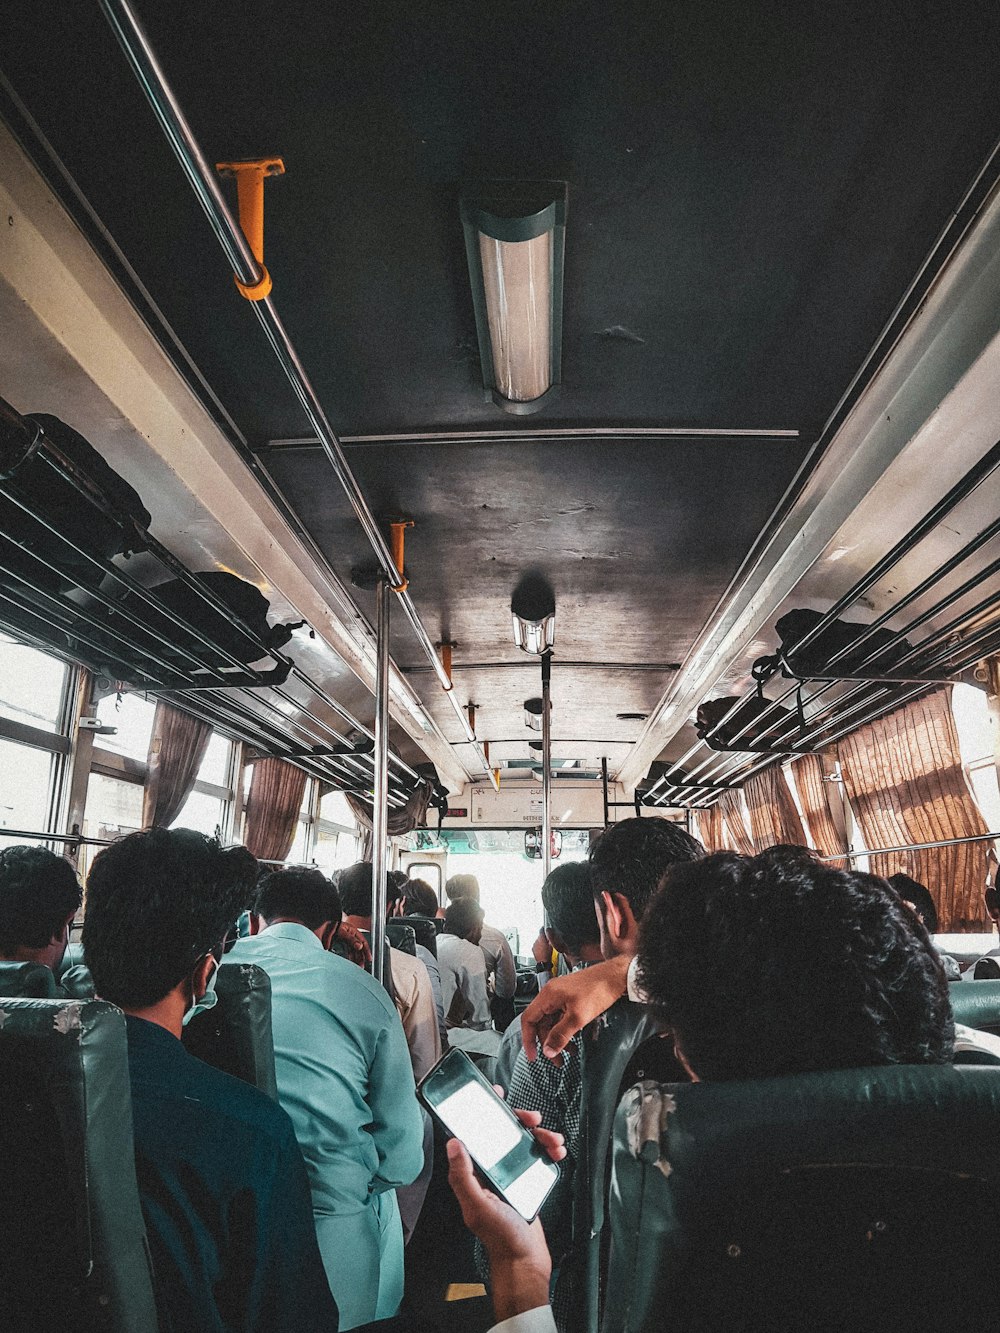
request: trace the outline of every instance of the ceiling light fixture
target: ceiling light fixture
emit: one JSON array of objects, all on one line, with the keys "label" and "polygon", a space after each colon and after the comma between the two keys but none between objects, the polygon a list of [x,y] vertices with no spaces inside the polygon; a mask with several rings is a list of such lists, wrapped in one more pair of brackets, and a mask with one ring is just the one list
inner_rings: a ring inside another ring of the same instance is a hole
[{"label": "ceiling light fixture", "polygon": [[486,182],[466,190],[460,202],[484,382],[496,405],[517,414],[532,413],[544,406],[561,380],[562,302],[567,187],[562,182]]},{"label": "ceiling light fixture", "polygon": [[547,579],[539,571],[531,571],[521,578],[512,595],[511,610],[513,637],[516,646],[527,653],[541,655],[552,652],[555,638],[555,594]]}]

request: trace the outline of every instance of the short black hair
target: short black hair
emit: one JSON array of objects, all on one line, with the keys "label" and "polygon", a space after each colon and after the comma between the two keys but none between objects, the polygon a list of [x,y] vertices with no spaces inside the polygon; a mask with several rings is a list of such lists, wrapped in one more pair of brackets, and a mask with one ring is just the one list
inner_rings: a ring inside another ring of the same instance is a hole
[{"label": "short black hair", "polygon": [[239,885],[243,898],[242,911],[254,910],[254,905],[261,868],[257,859],[242,843],[224,848],[223,855],[226,871],[231,877],[234,883]]},{"label": "short black hair", "polygon": [[82,895],[77,875],[69,862],[44,847],[17,845],[0,850],[0,954],[12,955],[20,948],[41,949],[63,930],[67,921],[80,907]]},{"label": "short black hair", "polygon": [[404,905],[404,915],[418,914],[435,918],[439,905],[437,895],[431,885],[419,878],[408,879],[402,890]]},{"label": "short black hair", "polygon": [[258,885],[254,909],[268,923],[280,917],[300,922],[313,931],[329,921],[338,926],[342,918],[341,897],[331,880],[318,869],[309,867],[287,867],[265,874]]},{"label": "short black hair", "polygon": [[471,874],[464,873],[451,876],[446,882],[445,889],[447,898],[452,902],[462,898],[468,898],[478,902],[480,895],[480,888],[477,877]]},{"label": "short black hair", "polygon": [[244,891],[217,841],[193,830],[156,828],[126,836],[98,853],[88,876],[83,939],[84,957],[99,997],[126,1008],[145,1008],[160,1001],[192,972],[199,960],[221,943],[244,906]]},{"label": "short black hair", "polygon": [[[372,896],[373,868],[370,862],[360,861],[342,870],[337,885],[344,915],[351,916],[370,917],[372,913]],[[387,904],[393,903],[398,895],[393,884],[387,873]]]},{"label": "short black hair", "polygon": [[483,910],[475,899],[467,897],[459,897],[450,903],[445,912],[445,933],[461,938],[467,939],[482,922],[484,918]]},{"label": "short black hair", "polygon": [[705,856],[703,845],[679,824],[660,817],[633,817],[609,826],[591,847],[589,857],[593,873],[593,890],[596,898],[606,891],[623,895],[628,902],[636,919],[640,919],[667,869],[672,865],[694,861]]},{"label": "short black hair", "polygon": [[543,905],[553,928],[559,935],[568,951],[576,955],[587,945],[599,945],[600,931],[594,904],[593,869],[587,861],[565,863],[553,869],[544,882],[541,892]]},{"label": "short black hair", "polygon": [[939,920],[936,905],[928,888],[904,873],[898,873],[888,877],[888,883],[903,900],[912,904],[925,928],[931,935],[939,930]]},{"label": "short black hair", "polygon": [[862,873],[837,870],[804,858],[785,862],[720,853],[695,863],[673,867],[642,922],[639,947],[639,977],[655,1013],[671,1027],[693,1071],[705,1080],[755,1078],[830,1069],[913,1063],[947,1063],[953,1055],[954,1031],[946,978],[927,933],[884,881]]}]

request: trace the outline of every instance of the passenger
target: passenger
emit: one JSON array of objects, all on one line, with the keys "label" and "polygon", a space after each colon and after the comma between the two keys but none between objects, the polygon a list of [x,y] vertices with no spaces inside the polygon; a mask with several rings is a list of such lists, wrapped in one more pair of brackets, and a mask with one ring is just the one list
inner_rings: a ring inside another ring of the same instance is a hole
[{"label": "passenger", "polygon": [[[430,977],[426,967],[420,960],[397,949],[389,948],[389,955],[396,1006],[399,1012],[410,1053],[414,1077],[419,1082],[440,1058],[442,1050]],[[371,932],[372,868],[371,863],[359,862],[341,872],[339,891],[346,925],[369,936]],[[390,896],[396,891],[391,883],[386,887]]]},{"label": "passenger", "polygon": [[68,861],[43,847],[17,845],[0,850],[0,961],[19,963],[31,962],[46,967],[55,974],[59,971],[69,940],[70,928],[81,903],[81,889],[74,869]]},{"label": "passenger", "polygon": [[450,903],[445,915],[445,930],[438,938],[438,957],[449,1044],[495,1057],[500,1045],[500,1035],[493,1029],[488,990],[485,958],[478,944],[483,918],[482,909],[473,898],[459,898]]},{"label": "passenger", "polygon": [[[899,896],[916,915],[931,937],[939,931],[939,921],[936,906],[928,888],[906,874],[898,873],[888,877],[888,882]],[[936,950],[944,968],[948,981],[955,981],[961,979],[961,971],[958,961],[935,945]]]},{"label": "passenger", "polygon": [[[509,943],[502,931],[483,922],[480,946],[486,957],[487,975],[495,1001],[492,1006],[492,1013],[499,1031],[504,1031],[513,1020],[515,1010],[513,1000],[516,990],[517,978],[516,967]],[[480,888],[477,878],[470,874],[459,874],[449,878],[446,884],[446,894],[450,902],[463,898],[471,898],[478,904],[480,900]]]},{"label": "passenger", "polygon": [[[1000,979],[1000,943],[999,945],[984,955],[969,967],[964,975],[966,980],[981,979]],[[995,885],[991,885],[984,891],[984,901],[986,909],[995,929],[1000,933],[1000,896]]]},{"label": "passenger", "polygon": [[83,944],[99,996],[125,1009],[138,1186],[153,1259],[162,1326],[178,1333],[202,1330],[270,1332],[278,1328],[326,1330],[337,1329],[337,1316],[317,1247],[306,1172],[289,1116],[267,1095],[189,1055],[179,1039],[186,1019],[207,1005],[223,941],[242,903],[217,842],[192,831],[156,829],[118,840],[96,857],[88,879]]},{"label": "passenger", "polygon": [[255,856],[241,843],[224,849],[225,865],[235,884],[239,887],[243,905],[232,930],[225,943],[227,953],[236,939],[257,933],[260,927],[260,922],[253,909],[257,883],[260,876],[260,864]]},{"label": "passenger", "polygon": [[[543,1058],[528,1064],[520,1039],[519,1029],[514,1025],[505,1033],[498,1063],[497,1081],[505,1090],[510,1105],[540,1112],[541,1123],[564,1136],[566,1155],[558,1181],[541,1208],[540,1219],[557,1270],[570,1249],[573,1179],[579,1148],[582,1090],[582,1036],[576,1035],[567,1048],[561,1067]],[[544,929],[549,945],[565,958],[574,971],[601,960],[600,935],[596,913],[592,868],[587,862],[567,863],[552,870],[542,886],[542,901],[550,924]],[[568,1272],[556,1280],[553,1306],[559,1330],[569,1330],[573,1301]]]},{"label": "passenger", "polygon": [[[835,870],[808,859],[745,858],[722,853],[670,869],[644,916],[638,944],[638,982],[645,1000],[672,1032],[677,1053],[694,1081],[755,1079],[833,1069],[894,1064],[946,1064],[953,1058],[954,1032],[946,980],[927,935],[884,881],[862,874]],[[506,1206],[484,1201],[471,1171],[451,1176],[465,1216],[488,1249],[495,1285],[499,1276],[506,1333],[542,1333],[554,1326],[538,1306],[549,1262],[543,1239]],[[526,1019],[526,1041],[540,1029],[538,1013]],[[566,978],[563,987],[580,989],[589,976]],[[535,1002],[543,1010],[552,987],[546,987]],[[553,1028],[546,1046],[563,1041]]]},{"label": "passenger", "polygon": [[[434,920],[437,909],[437,897],[431,886],[424,881],[416,878],[406,880],[402,886],[397,886],[400,895],[394,906],[394,912],[401,916],[418,915]],[[447,1043],[441,976],[436,955],[418,941],[416,945],[416,956],[424,964],[430,978],[440,1041],[443,1050]]]},{"label": "passenger", "polygon": [[261,879],[255,907],[266,925],[258,935],[238,941],[229,956],[233,962],[258,964],[271,980],[273,1037],[279,1099],[291,1116],[308,1169],[319,1248],[339,1308],[342,1330],[395,1316],[403,1294],[403,1238],[395,1190],[416,1178],[422,1166],[422,1123],[403,1028],[385,989],[362,970],[328,950],[341,922],[341,904],[335,887],[317,870],[301,868],[275,871]]}]

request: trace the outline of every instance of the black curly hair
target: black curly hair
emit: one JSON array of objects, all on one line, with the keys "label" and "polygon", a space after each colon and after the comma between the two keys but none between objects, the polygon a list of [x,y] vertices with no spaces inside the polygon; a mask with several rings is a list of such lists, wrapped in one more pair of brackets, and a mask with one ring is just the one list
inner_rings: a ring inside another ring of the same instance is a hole
[{"label": "black curly hair", "polygon": [[655,1013],[670,1026],[692,1070],[703,1080],[756,1078],[829,1069],[896,1064],[948,1063],[953,1055],[954,1030],[946,978],[926,932],[883,880],[864,874],[837,870],[806,858],[745,858],[723,852],[697,862],[672,867],[642,922],[638,974]]},{"label": "black curly hair", "polygon": [[46,848],[26,845],[15,845],[0,850],[0,956],[12,956],[19,948],[42,949],[63,930],[69,917],[80,908],[82,894],[76,874],[70,863]]},{"label": "black curly hair", "polygon": [[705,856],[705,848],[682,825],[661,817],[649,816],[623,820],[610,826],[591,846],[589,860],[593,873],[593,890],[596,898],[606,891],[624,895],[637,919],[641,917],[668,867],[675,864],[697,860]]}]

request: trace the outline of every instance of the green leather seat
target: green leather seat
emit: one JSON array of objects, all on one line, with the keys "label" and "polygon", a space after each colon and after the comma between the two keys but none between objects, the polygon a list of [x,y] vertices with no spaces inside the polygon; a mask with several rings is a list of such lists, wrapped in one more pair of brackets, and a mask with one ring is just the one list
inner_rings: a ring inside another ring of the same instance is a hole
[{"label": "green leather seat", "polygon": [[949,993],[955,1022],[976,1029],[1000,1035],[1000,981],[980,980],[951,982]]},{"label": "green leather seat", "polygon": [[29,962],[13,962],[5,961],[0,963],[0,997],[12,997],[46,999],[55,999],[58,995],[56,980],[54,975],[50,969],[41,964]]},{"label": "green leather seat", "polygon": [[1000,1322],[1000,1211],[994,1206],[1000,1181],[1000,1070],[974,1067],[896,1066],[746,1082],[662,1085],[646,1081],[627,1092],[616,1115],[610,1211],[612,1238],[603,1333],[701,1333],[834,1329],[847,1333],[993,1328]]},{"label": "green leather seat", "polygon": [[156,1333],[157,1320],[149,1257],[135,1174],[125,1020],[122,1012],[108,1003],[13,998],[0,1000],[0,1205],[5,1222],[0,1253],[0,1326],[8,1333],[64,1328],[97,1333]]},{"label": "green leather seat", "polygon": [[224,963],[218,968],[215,988],[218,998],[215,1007],[195,1016],[183,1030],[183,1043],[190,1052],[210,1064],[258,1088],[276,1100],[277,1096],[271,1015],[271,989],[269,977],[263,969],[253,964]]},{"label": "green leather seat", "polygon": [[411,956],[416,957],[416,931],[409,921],[397,917],[386,921],[386,934],[392,947]]}]

